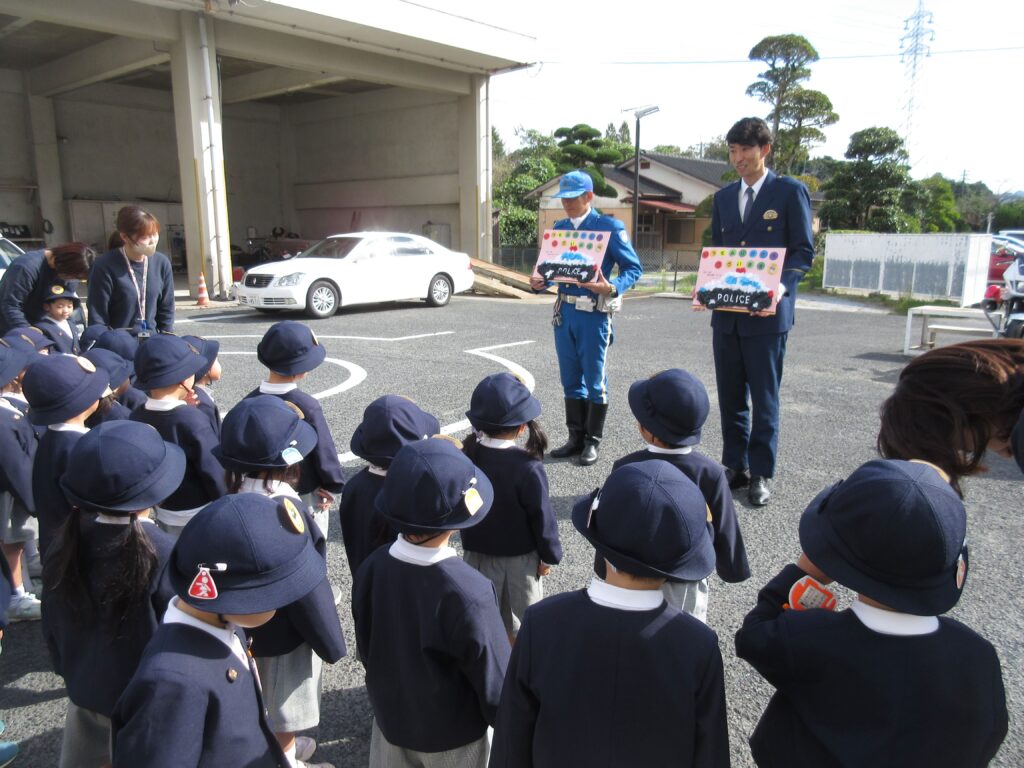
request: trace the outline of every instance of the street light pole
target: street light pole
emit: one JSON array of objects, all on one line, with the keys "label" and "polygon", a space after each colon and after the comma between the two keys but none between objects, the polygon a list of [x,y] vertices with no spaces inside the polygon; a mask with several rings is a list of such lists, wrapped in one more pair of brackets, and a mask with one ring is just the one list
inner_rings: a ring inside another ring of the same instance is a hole
[{"label": "street light pole", "polygon": [[634,109],[635,121],[635,146],[634,169],[634,189],[633,212],[633,233],[632,238],[635,244],[638,238],[639,200],[640,196],[639,184],[640,166],[640,122],[641,118],[659,111],[659,106],[647,106]]}]

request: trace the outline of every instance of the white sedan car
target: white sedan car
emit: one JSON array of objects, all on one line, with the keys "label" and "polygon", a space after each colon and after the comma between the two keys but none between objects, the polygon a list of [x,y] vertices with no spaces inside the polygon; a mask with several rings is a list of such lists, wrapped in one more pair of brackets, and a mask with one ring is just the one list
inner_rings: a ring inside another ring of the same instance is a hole
[{"label": "white sedan car", "polygon": [[430,306],[445,306],[453,294],[471,289],[475,279],[468,254],[452,251],[424,237],[401,233],[365,232],[330,236],[290,259],[255,266],[247,272],[235,289],[239,304],[263,311],[280,310],[303,310],[313,318],[330,317],[341,307],[366,303],[424,298]]}]

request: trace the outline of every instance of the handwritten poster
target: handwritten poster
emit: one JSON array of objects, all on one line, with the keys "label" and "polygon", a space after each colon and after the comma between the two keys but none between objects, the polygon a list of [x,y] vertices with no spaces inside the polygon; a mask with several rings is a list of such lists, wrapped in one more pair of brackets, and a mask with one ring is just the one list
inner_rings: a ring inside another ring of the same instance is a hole
[{"label": "handwritten poster", "polygon": [[538,258],[532,277],[552,282],[589,283],[595,281],[608,244],[608,238],[614,233],[601,231],[553,230],[546,230],[542,236]]},{"label": "handwritten poster", "polygon": [[786,252],[786,248],[736,247],[714,247],[702,249],[692,305],[705,307],[709,309],[745,312],[757,311],[775,314],[779,294],[779,285]]}]

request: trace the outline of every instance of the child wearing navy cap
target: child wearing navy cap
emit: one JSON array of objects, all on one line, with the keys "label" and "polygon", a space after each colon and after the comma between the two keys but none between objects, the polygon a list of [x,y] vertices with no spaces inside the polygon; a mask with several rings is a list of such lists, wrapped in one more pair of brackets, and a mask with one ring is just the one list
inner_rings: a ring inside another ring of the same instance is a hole
[{"label": "child wearing navy cap", "polygon": [[112,718],[113,768],[194,768],[211,766],[245,766],[249,768],[284,768],[290,764],[275,737],[265,709],[259,679],[240,630],[263,626],[279,610],[314,590],[326,577],[326,563],[314,548],[302,517],[292,504],[255,494],[238,494],[221,498],[199,511],[180,534],[171,556],[170,579],[176,592],[129,685],[117,703]]},{"label": "child wearing navy cap", "polygon": [[151,426],[123,420],[103,423],[78,440],[71,452],[68,467],[59,484],[75,509],[48,553],[44,565],[43,631],[56,673],[64,678],[69,699],[60,760],[60,766],[102,765],[110,762],[110,717],[115,704],[131,678],[173,594],[166,572],[174,539],[157,528],[149,519],[151,509],[177,488],[185,471],[185,455],[178,447],[163,441]]},{"label": "child wearing navy cap", "polygon": [[55,279],[49,286],[47,292],[42,301],[43,316],[39,320],[37,326],[39,330],[54,342],[53,352],[78,355],[81,351],[78,328],[71,320],[74,311],[80,307],[81,301],[75,291],[76,281],[70,284]]},{"label": "child wearing navy cap", "polygon": [[48,355],[56,343],[35,326],[26,326],[14,329],[5,334],[3,338],[14,346],[21,345],[27,351],[34,351],[41,355]]},{"label": "child wearing navy cap", "polygon": [[134,360],[139,347],[139,340],[126,329],[107,329],[106,327],[93,325],[87,328],[86,334],[94,328],[101,328],[102,332],[96,340],[93,346],[98,349],[104,349],[114,352],[124,359],[133,362],[133,371],[130,377],[131,386],[125,389],[119,398],[119,402],[131,412],[145,405],[147,398],[145,392],[135,386],[136,378],[134,370]]},{"label": "child wearing navy cap", "polygon": [[107,421],[124,420],[130,418],[131,412],[119,399],[130,386],[130,379],[134,372],[134,366],[132,362],[109,350],[100,348],[93,348],[81,355],[91,361],[97,368],[106,372],[109,376],[111,393],[101,399],[98,409],[86,422],[86,426],[91,428]]},{"label": "child wearing navy cap", "polygon": [[400,534],[390,548],[379,548],[362,564],[356,580],[353,606],[359,655],[366,669],[366,688],[374,713],[370,749],[370,768],[400,768],[426,765],[459,768],[484,768],[488,757],[488,725],[493,725],[510,648],[495,600],[493,584],[458,558],[449,541],[454,532],[472,527],[485,519],[493,501],[493,490],[487,477],[448,439],[434,438],[407,444],[396,454],[376,502],[378,511]]},{"label": "child wearing navy cap", "polygon": [[[38,438],[23,410],[17,407],[6,397],[0,397],[0,517],[0,541],[5,561],[10,570],[14,594],[5,600],[0,596],[0,609],[6,609],[11,620],[39,619],[40,615],[40,601],[26,589],[22,572],[22,556],[28,543],[36,538],[34,515],[35,505],[32,490],[32,473]],[[20,392],[20,383],[28,363],[28,354],[0,340],[0,393]]]},{"label": "child wearing navy cap", "polygon": [[[475,388],[466,415],[475,431],[465,442],[464,453],[493,481],[495,501],[485,521],[461,532],[465,561],[490,579],[494,585],[503,621],[510,639],[514,640],[527,607],[543,598],[542,580],[563,557],[557,524],[550,505],[547,476],[542,463],[548,440],[537,420],[541,413],[541,404],[523,383],[513,375],[504,372],[487,376]],[[528,431],[529,435],[524,451],[516,446],[516,440]]]},{"label": "child wearing navy cap", "polygon": [[666,601],[659,587],[668,579],[692,581],[711,570],[715,557],[706,522],[706,504],[698,488],[678,469],[662,460],[648,460],[613,469],[603,488],[581,499],[572,510],[572,523],[607,563],[607,579],[594,579],[589,588],[550,597],[528,609],[509,662],[493,742],[491,768],[553,768],[557,766],[641,766],[651,768],[674,766],[728,766],[730,762],[723,666],[715,632]]},{"label": "child wearing navy cap", "polygon": [[39,529],[39,552],[44,561],[48,546],[71,513],[71,508],[59,485],[59,480],[68,468],[70,452],[79,439],[89,431],[84,422],[98,409],[99,400],[109,392],[109,377],[86,358],[67,355],[43,356],[27,368],[21,386],[30,406],[29,416],[33,423],[48,427],[39,442],[33,467],[32,486]]},{"label": "child wearing navy cap", "polygon": [[[329,764],[306,764],[316,748],[316,742],[308,737],[296,737],[296,732],[314,728],[319,724],[322,662],[335,663],[346,654],[346,647],[331,587],[326,576],[315,588],[295,602],[280,609],[268,623],[248,633],[264,693],[265,703],[279,743],[294,765],[312,768],[332,768]],[[226,470],[228,493],[254,493],[274,498],[290,499],[284,503],[302,506],[291,484],[297,481],[302,460],[317,443],[316,431],[304,421],[297,407],[270,394],[243,399],[224,418],[221,443],[214,453]],[[302,510],[303,524],[319,554],[326,558],[326,541],[307,510]]]},{"label": "child wearing navy cap", "polygon": [[[750,663],[776,690],[750,740],[754,761],[761,766],[812,767],[847,765],[939,768],[988,765],[1006,736],[1008,721],[999,660],[991,644],[958,621],[940,616],[958,603],[967,577],[966,514],[959,496],[936,466],[918,461],[875,460],[862,465],[845,480],[820,493],[801,516],[799,531],[803,553],[795,565],[788,565],[765,586],[736,636],[737,655]],[[850,608],[834,613],[835,599],[826,586],[833,580],[858,593]]]},{"label": "child wearing navy cap", "polygon": [[219,437],[221,429],[221,416],[214,399],[211,389],[213,384],[221,379],[222,373],[222,367],[218,357],[220,346],[218,341],[195,336],[183,336],[184,340],[191,344],[199,350],[199,354],[207,360],[207,365],[199,370],[196,374],[195,383],[195,391],[198,402],[198,407],[210,420],[215,432]]},{"label": "child wearing navy cap", "polygon": [[298,389],[298,383],[326,359],[326,350],[307,326],[296,321],[280,321],[267,330],[257,348],[258,359],[269,371],[268,379],[246,397],[262,394],[271,394],[293,403],[302,411],[305,420],[316,430],[318,437],[317,445],[303,464],[302,475],[296,489],[304,501],[313,511],[313,516],[324,535],[328,536],[329,510],[337,494],[341,493],[345,482],[335,443],[321,407],[316,399]]},{"label": "child wearing navy cap", "polygon": [[377,548],[392,543],[398,535],[375,509],[375,500],[383,486],[389,468],[396,454],[404,445],[431,437],[441,432],[438,419],[424,411],[408,398],[395,395],[385,395],[373,401],[364,411],[362,420],[350,439],[350,448],[355,455],[369,463],[345,484],[339,506],[339,516],[346,555],[353,581],[363,561]]},{"label": "child wearing navy cap", "polygon": [[[673,464],[698,486],[710,510],[718,576],[727,583],[739,583],[751,577],[748,561],[724,466],[696,450],[709,410],[709,400],[704,385],[693,375],[680,369],[668,369],[631,385],[628,395],[629,404],[647,448],[622,457],[614,463],[613,469],[627,464],[657,458]],[[709,592],[708,578],[692,582],[678,583],[667,582],[662,589],[667,599],[682,610],[706,622]],[[595,566],[598,575],[603,575],[603,562],[599,556]]]},{"label": "child wearing navy cap", "polygon": [[201,507],[227,493],[223,469],[212,453],[219,441],[208,418],[195,407],[194,376],[208,363],[196,348],[181,338],[168,334],[158,334],[140,344],[134,361],[138,387],[150,393],[145,405],[132,412],[130,419],[153,425],[164,439],[181,447],[185,452],[188,464],[182,484],[157,509],[157,523],[167,532],[177,535]]}]

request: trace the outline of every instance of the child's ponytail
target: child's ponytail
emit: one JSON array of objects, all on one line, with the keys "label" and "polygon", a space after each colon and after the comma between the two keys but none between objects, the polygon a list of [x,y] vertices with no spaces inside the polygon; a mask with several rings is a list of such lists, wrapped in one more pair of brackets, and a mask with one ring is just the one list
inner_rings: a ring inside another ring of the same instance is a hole
[{"label": "child's ponytail", "polygon": [[479,444],[478,434],[474,429],[462,442],[463,453],[468,458],[475,463]]},{"label": "child's ponytail", "polygon": [[116,631],[127,618],[136,612],[149,594],[151,578],[159,563],[157,552],[142,526],[136,513],[132,513],[126,531],[111,542],[110,551],[120,553],[117,566],[111,570],[106,582],[100,586],[100,594],[105,596],[103,601],[112,629]]},{"label": "child's ponytail", "polygon": [[57,547],[57,552],[44,560],[43,580],[54,592],[62,597],[70,610],[73,620],[82,624],[87,624],[94,618],[96,608],[83,577],[80,555],[81,548],[80,511],[76,508],[72,508],[71,514],[64,523],[51,547]]},{"label": "child's ponytail", "polygon": [[536,420],[532,420],[527,423],[529,433],[525,448],[525,452],[541,462],[548,447],[548,441],[546,433],[540,423]]}]

